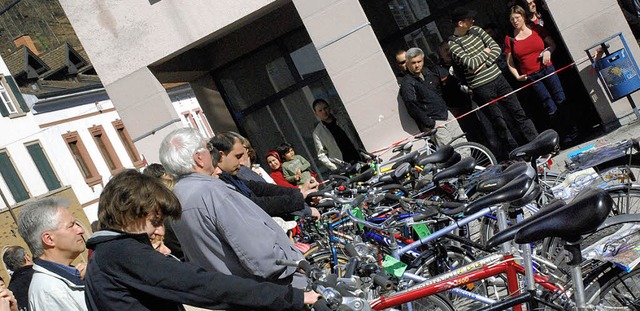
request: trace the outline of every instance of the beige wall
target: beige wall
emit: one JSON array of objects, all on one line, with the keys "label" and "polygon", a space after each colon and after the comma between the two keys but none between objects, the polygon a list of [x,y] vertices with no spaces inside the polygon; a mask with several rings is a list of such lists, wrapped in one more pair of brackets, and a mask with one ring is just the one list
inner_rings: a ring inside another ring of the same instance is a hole
[{"label": "beige wall", "polygon": [[404,110],[404,105],[398,101],[398,84],[374,33],[358,1],[348,0],[319,1],[315,0],[293,0],[300,16],[349,115],[367,150],[372,151],[382,148],[417,131],[417,127]]},{"label": "beige wall", "polygon": [[[547,0],[548,7],[568,48],[570,53],[575,61],[584,60],[587,55],[584,50],[613,35],[622,32],[637,62],[640,61],[640,49],[622,13],[616,0]],[[591,62],[587,60],[581,63],[577,64],[577,68],[584,83],[597,110],[606,123],[632,113],[632,109],[626,98],[611,103],[595,74],[591,70]],[[611,53],[622,47],[620,40],[614,40],[610,49]],[[635,116],[620,120],[622,124],[635,120]],[[636,92],[633,96],[635,102],[640,103],[640,95]]]}]

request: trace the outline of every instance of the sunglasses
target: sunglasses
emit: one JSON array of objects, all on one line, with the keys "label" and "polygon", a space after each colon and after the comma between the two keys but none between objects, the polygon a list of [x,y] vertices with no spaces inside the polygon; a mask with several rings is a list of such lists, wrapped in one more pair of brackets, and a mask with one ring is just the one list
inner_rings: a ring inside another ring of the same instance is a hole
[{"label": "sunglasses", "polygon": [[397,63],[400,65],[402,65],[406,63],[406,60],[404,60]]}]

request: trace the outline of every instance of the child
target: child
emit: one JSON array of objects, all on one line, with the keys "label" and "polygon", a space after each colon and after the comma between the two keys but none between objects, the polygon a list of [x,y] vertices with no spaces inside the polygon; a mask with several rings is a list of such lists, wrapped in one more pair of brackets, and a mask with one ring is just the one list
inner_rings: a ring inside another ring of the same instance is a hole
[{"label": "child", "polygon": [[295,185],[303,185],[308,180],[315,177],[317,175],[309,170],[310,164],[304,157],[295,154],[295,152],[291,144],[286,143],[282,143],[277,149],[280,156],[283,161],[282,166],[282,170],[285,177],[289,182]]}]

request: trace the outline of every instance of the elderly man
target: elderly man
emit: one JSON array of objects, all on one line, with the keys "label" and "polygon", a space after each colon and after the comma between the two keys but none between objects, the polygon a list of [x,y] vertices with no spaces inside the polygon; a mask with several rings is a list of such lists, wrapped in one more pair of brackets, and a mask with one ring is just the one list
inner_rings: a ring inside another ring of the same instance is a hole
[{"label": "elderly man", "polygon": [[244,138],[240,135],[234,132],[222,132],[211,138],[210,143],[219,151],[220,159],[218,166],[222,172],[218,178],[223,181],[232,186],[240,193],[247,197],[271,216],[281,217],[285,219],[292,219],[294,215],[299,216],[310,216],[319,217],[320,215],[317,209],[306,206],[304,200],[307,194],[317,190],[318,183],[307,182],[298,189],[285,187],[257,181],[244,179],[238,175],[240,171],[250,169],[241,165],[241,161],[246,153],[246,149],[243,143]]},{"label": "elderly man", "polygon": [[5,264],[6,268],[12,271],[11,280],[9,284],[8,289],[12,291],[17,301],[19,311],[28,310],[28,296],[29,286],[31,282],[34,271],[33,268],[33,263],[27,251],[22,246],[10,246],[6,248],[3,257],[3,261]]},{"label": "elderly man", "polygon": [[295,268],[276,265],[276,259],[299,260],[304,257],[295,247],[275,221],[263,210],[249,199],[212,175],[217,175],[216,166],[210,153],[219,153],[198,131],[190,128],[174,130],[162,141],[160,149],[160,159],[167,172],[177,179],[174,190],[182,206],[182,217],[172,223],[187,260],[207,270],[280,284],[291,284],[302,289],[306,284],[306,279],[298,275],[294,280]]},{"label": "elderly man", "polygon": [[[406,53],[407,67],[408,73],[402,81],[400,88],[400,93],[409,114],[416,122],[420,130],[424,132],[437,127],[438,129],[435,135],[436,143],[441,146],[450,143],[452,139],[463,134],[458,122],[448,110],[447,106],[442,96],[440,84],[440,79],[428,70],[424,70],[424,52],[418,48],[411,48]],[[462,137],[459,141],[465,141]]]},{"label": "elderly man", "polygon": [[18,231],[27,244],[34,258],[34,272],[29,291],[29,309],[33,311],[46,310],[87,310],[84,297],[84,282],[82,277],[86,264],[76,268],[70,264],[86,249],[83,237],[84,231],[68,209],[69,205],[68,201],[62,198],[48,197],[25,205],[21,210],[18,221]]}]

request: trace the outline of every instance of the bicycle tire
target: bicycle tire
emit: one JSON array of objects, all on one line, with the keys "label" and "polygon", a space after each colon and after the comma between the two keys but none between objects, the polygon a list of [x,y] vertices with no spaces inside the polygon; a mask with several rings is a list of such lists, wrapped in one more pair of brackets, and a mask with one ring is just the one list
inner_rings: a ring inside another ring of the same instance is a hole
[{"label": "bicycle tire", "polygon": [[457,310],[446,298],[439,294],[437,294],[410,302],[401,306],[401,310],[426,311],[452,311]]},{"label": "bicycle tire", "polygon": [[479,169],[483,169],[491,165],[496,165],[498,162],[494,154],[486,147],[478,143],[472,142],[464,142],[453,145],[454,150],[462,155],[472,156],[476,161],[476,165]]},{"label": "bicycle tire", "polygon": [[599,310],[614,309],[620,309],[628,307],[622,310],[636,310],[640,305],[640,269],[635,269],[631,272],[627,272],[611,264],[607,264],[609,265],[603,273],[602,270],[597,271],[599,275],[585,287],[585,296],[588,304],[594,306]]}]

